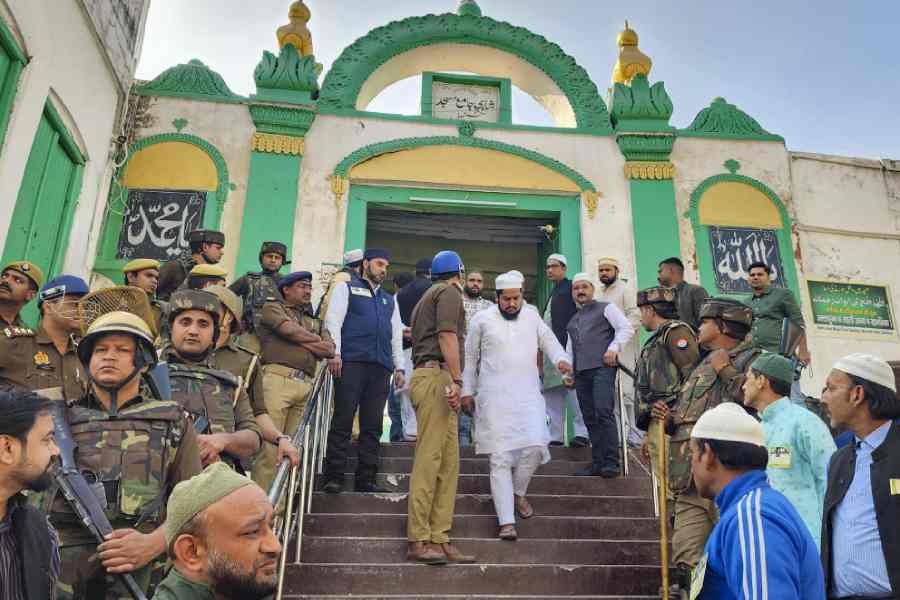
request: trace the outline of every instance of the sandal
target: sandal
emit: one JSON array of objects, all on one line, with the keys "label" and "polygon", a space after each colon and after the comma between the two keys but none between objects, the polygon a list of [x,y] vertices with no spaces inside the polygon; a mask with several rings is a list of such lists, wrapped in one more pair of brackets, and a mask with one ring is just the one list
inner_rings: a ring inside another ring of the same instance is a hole
[{"label": "sandal", "polygon": [[513,524],[511,524],[501,526],[498,533],[498,537],[503,540],[509,541],[513,541],[517,540],[517,532]]},{"label": "sandal", "polygon": [[528,519],[534,516],[535,512],[525,496],[515,496],[515,511],[518,516],[523,519]]}]

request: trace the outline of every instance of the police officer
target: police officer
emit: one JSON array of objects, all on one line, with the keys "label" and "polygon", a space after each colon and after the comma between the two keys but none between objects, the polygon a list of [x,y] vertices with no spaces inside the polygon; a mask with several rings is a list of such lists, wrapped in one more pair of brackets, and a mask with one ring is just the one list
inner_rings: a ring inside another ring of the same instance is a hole
[{"label": "police officer", "polygon": [[214,285],[225,285],[227,276],[227,271],[218,265],[202,264],[194,266],[191,270],[185,283],[178,289],[184,289],[201,290]]},{"label": "police officer", "polygon": [[6,328],[25,327],[25,323],[21,320],[20,311],[29,302],[37,296],[39,289],[43,284],[44,279],[43,274],[38,266],[28,261],[14,261],[4,266],[0,272],[0,327]]},{"label": "police officer", "polygon": [[154,259],[140,258],[129,261],[123,268],[124,284],[130,286],[137,287],[145,291],[150,302],[154,323],[150,323],[151,327],[160,333],[167,310],[167,304],[156,298],[160,275],[160,262]]},{"label": "police officer", "polygon": [[214,368],[211,361],[211,356],[220,332],[221,303],[213,294],[199,290],[180,290],[172,295],[169,322],[172,343],[162,354],[169,364],[173,398],[190,414],[199,433],[199,443],[204,466],[221,459],[238,468],[240,459],[248,459],[258,451],[261,438],[259,428],[255,421],[244,381],[228,372]]},{"label": "police officer", "polygon": [[205,290],[217,297],[224,307],[220,321],[220,333],[212,359],[212,363],[216,368],[224,370],[241,379],[245,386],[255,419],[263,441],[277,448],[277,461],[288,456],[294,465],[299,464],[300,452],[292,443],[291,437],[275,426],[266,408],[260,356],[241,345],[237,340],[241,332],[240,316],[244,313],[241,299],[229,289],[222,286],[213,286]]},{"label": "police officer", "polygon": [[183,284],[192,268],[199,264],[218,264],[222,258],[225,241],[223,232],[212,230],[193,230],[188,235],[190,253],[172,261],[165,263],[160,271],[159,282],[157,293],[161,300],[168,301],[171,294]]},{"label": "police officer", "polygon": [[260,351],[257,329],[258,329],[263,306],[266,302],[277,300],[280,296],[278,289],[279,272],[282,266],[291,264],[287,259],[287,248],[285,244],[277,241],[267,241],[262,243],[259,254],[259,262],[262,270],[258,272],[249,272],[241,277],[230,286],[231,291],[238,295],[243,301],[244,312],[241,316],[243,330],[242,343],[255,352]]},{"label": "police officer", "polygon": [[325,473],[327,491],[340,491],[334,486],[343,479],[354,414],[359,409],[360,431],[355,491],[380,491],[375,481],[378,467],[384,408],[387,400],[390,377],[393,371],[397,387],[402,387],[404,374],[402,349],[403,327],[395,298],[381,287],[389,266],[389,254],[383,249],[367,249],[361,267],[361,276],[352,278],[345,284],[335,284],[324,323],[337,346],[328,366],[335,377],[335,407],[328,439]]},{"label": "police officer", "polygon": [[140,376],[157,362],[149,325],[135,315],[125,312],[111,312],[97,318],[89,327],[78,348],[78,355],[90,378],[90,391],[67,408],[67,417],[78,452],[74,453],[77,465],[107,504],[106,513],[114,529],[112,536],[100,546],[82,525],[59,490],[52,488],[45,498],[51,521],[59,533],[62,568],[57,597],[63,600],[93,600],[130,598],[125,586],[111,574],[130,572],[146,593],[149,582],[151,561],[165,551],[163,512],[168,493],[176,483],[190,478],[201,470],[197,437],[179,404],[145,395]]},{"label": "police officer", "polygon": [[49,399],[72,401],[80,398],[85,394],[87,378],[76,354],[75,337],[81,334],[81,325],[77,305],[78,300],[89,292],[87,284],[78,277],[64,275],[53,279],[40,289],[38,304],[41,320],[36,330],[24,327],[7,327],[0,335],[0,385],[13,385],[39,392]]},{"label": "police officer", "polygon": [[690,573],[702,557],[705,543],[718,517],[714,502],[699,495],[691,477],[691,459],[689,445],[692,428],[702,414],[724,402],[734,402],[743,406],[742,388],[747,367],[760,353],[747,338],[753,319],[752,309],[738,301],[725,298],[708,298],[700,306],[698,342],[710,353],[697,365],[682,387],[678,401],[671,409],[664,403],[655,403],[651,410],[651,417],[665,421],[667,434],[671,435],[669,454],[669,485],[675,497],[672,560],[676,568],[673,595],[690,590]]},{"label": "police officer", "polygon": [[[259,332],[262,349],[263,374],[262,378],[266,408],[274,427],[288,435],[293,435],[299,425],[310,393],[318,361],[334,356],[334,344],[328,330],[313,315],[311,302],[312,278],[311,272],[299,271],[282,277],[279,283],[279,295],[283,300],[267,302],[262,309]],[[266,490],[273,479],[278,458],[274,446],[265,446],[253,467],[253,479]]]},{"label": "police officer", "polygon": [[677,318],[674,289],[662,287],[652,287],[638,292],[636,304],[640,313],[640,321],[646,331],[652,333],[644,345],[637,360],[635,386],[638,397],[638,409],[636,424],[638,428],[650,434],[643,439],[644,454],[649,456],[654,474],[658,477],[660,473],[658,459],[657,432],[660,422],[651,419],[651,407],[658,402],[671,406],[677,401],[680,388],[700,359],[698,342],[691,327]]}]

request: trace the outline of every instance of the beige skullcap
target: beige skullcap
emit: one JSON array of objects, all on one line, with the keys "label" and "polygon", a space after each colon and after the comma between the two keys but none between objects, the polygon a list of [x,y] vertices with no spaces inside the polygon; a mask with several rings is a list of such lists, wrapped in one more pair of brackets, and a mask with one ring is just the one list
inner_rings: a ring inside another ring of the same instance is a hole
[{"label": "beige skullcap", "polygon": [[895,392],[897,391],[895,378],[892,367],[881,358],[874,355],[863,353],[855,353],[838,360],[832,368],[843,372],[883,386]]},{"label": "beige skullcap", "polygon": [[564,254],[555,253],[548,256],[547,261],[547,266],[550,266],[554,261],[564,266],[567,266],[567,259]]},{"label": "beige skullcap", "polygon": [[734,442],[746,443],[765,447],[764,434],[761,423],[749,414],[738,404],[731,402],[725,402],[702,414],[692,429],[691,437],[695,439],[705,439]]},{"label": "beige skullcap", "polygon": [[583,272],[578,273],[573,277],[572,282],[574,284],[580,281],[585,281],[589,283],[593,286],[595,286],[590,274]]},{"label": "beige skullcap", "polygon": [[165,538],[167,547],[178,536],[184,526],[199,513],[235,491],[247,485],[256,485],[252,480],[236,472],[224,462],[216,462],[207,467],[199,474],[176,485],[168,500],[165,527]]},{"label": "beige skullcap", "polygon": [[620,265],[617,259],[612,257],[601,257],[597,262],[598,267],[605,265],[612,266],[619,270]]}]

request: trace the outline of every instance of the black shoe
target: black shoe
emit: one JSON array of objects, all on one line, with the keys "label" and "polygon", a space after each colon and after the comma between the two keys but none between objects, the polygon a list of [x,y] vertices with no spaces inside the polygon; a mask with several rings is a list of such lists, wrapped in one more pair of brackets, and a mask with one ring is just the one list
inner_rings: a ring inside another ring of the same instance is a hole
[{"label": "black shoe", "polygon": [[620,474],[620,468],[604,468],[599,471],[599,475],[604,478],[609,479],[618,477]]},{"label": "black shoe", "polygon": [[354,488],[354,492],[365,493],[388,493],[390,490],[385,489],[379,486],[374,482],[367,481],[369,482],[359,482],[355,483]]},{"label": "black shoe", "polygon": [[551,441],[548,446],[555,447],[553,446],[558,447],[564,446],[564,443],[561,441]]},{"label": "black shoe", "polygon": [[596,476],[601,475],[601,470],[597,468],[592,465],[579,470],[574,473],[573,472],[573,476]]},{"label": "black shoe", "polygon": [[330,478],[326,479],[322,487],[322,491],[329,494],[336,494],[340,493],[343,489],[343,481],[336,479]]},{"label": "black shoe", "polygon": [[590,443],[588,439],[582,436],[577,436],[572,439],[570,446],[574,448],[584,448],[589,447]]}]

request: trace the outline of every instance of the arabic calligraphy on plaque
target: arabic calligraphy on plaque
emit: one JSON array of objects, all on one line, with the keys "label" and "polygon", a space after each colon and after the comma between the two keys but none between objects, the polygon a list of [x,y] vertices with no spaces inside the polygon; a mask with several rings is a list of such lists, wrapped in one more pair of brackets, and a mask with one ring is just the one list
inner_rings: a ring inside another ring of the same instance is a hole
[{"label": "arabic calligraphy on plaque", "polygon": [[771,271],[771,284],[776,287],[786,287],[782,261],[777,237],[774,231],[758,229],[710,226],[710,240],[716,285],[721,292],[733,294],[748,294],[753,292],[748,282],[749,265],[755,262],[763,262],[769,266]]},{"label": "arabic calligraphy on plaque", "polygon": [[498,87],[437,82],[432,85],[432,114],[434,118],[457,120],[491,122],[498,122],[500,114],[500,91]]},{"label": "arabic calligraphy on plaque", "polygon": [[152,258],[162,261],[168,261],[177,258],[188,250],[187,234],[202,225],[207,192],[187,191],[130,190],[117,248],[117,258],[128,260],[135,258]]}]

